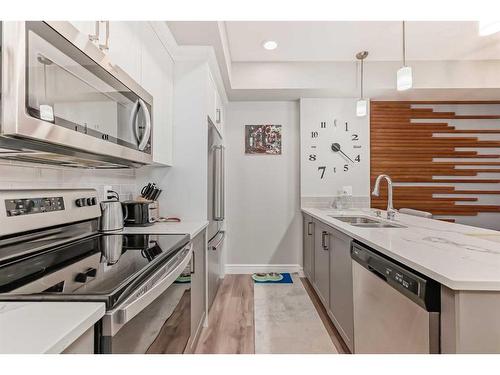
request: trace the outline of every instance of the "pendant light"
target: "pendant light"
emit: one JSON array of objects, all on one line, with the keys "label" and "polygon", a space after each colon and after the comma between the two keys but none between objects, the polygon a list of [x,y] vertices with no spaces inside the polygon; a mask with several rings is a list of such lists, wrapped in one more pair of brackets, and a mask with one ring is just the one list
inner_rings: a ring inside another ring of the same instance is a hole
[{"label": "pendant light", "polygon": [[405,24],[405,20],[402,23],[402,30],[403,52],[403,66],[397,72],[397,91],[403,91],[412,88],[413,83],[412,74],[412,68],[406,65],[406,45]]},{"label": "pendant light", "polygon": [[361,117],[366,116],[368,111],[368,100],[364,99],[363,90],[364,68],[364,60],[368,55],[368,51],[362,51],[358,53],[357,52],[356,57],[360,62],[360,97],[356,103],[356,116]]},{"label": "pendant light", "polygon": [[484,20],[483,21],[479,21],[479,35],[482,36],[486,36],[494,34],[500,32],[500,21]]}]

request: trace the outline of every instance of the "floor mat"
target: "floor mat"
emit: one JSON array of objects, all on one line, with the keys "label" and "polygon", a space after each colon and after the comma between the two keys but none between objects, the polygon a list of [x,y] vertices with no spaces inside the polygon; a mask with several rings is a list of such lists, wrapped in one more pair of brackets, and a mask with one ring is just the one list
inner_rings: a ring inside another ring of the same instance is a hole
[{"label": "floor mat", "polygon": [[284,284],[289,283],[293,283],[292,277],[291,277],[290,273],[284,273],[272,274],[270,277],[269,274],[268,274],[257,273],[252,275],[252,280],[253,278],[254,283],[260,283],[269,284],[282,283]]},{"label": "floor mat", "polygon": [[255,330],[255,354],[333,354],[338,353],[311,300],[298,276],[292,274],[293,284],[279,284],[265,285],[265,283],[254,283],[254,308]]}]

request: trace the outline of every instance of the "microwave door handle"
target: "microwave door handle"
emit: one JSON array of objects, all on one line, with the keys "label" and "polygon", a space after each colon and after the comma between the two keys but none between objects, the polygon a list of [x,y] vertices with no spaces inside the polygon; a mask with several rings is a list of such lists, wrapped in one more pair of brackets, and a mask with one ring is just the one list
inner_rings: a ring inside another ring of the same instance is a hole
[{"label": "microwave door handle", "polygon": [[135,137],[137,142],[140,143],[139,132],[137,117],[140,105],[138,99],[133,105],[130,115],[130,118],[129,123],[133,130],[134,136]]},{"label": "microwave door handle", "polygon": [[[145,130],[142,139],[141,139],[138,147],[139,151],[143,151],[148,143],[151,133],[151,118],[150,113],[145,102],[141,99],[138,99],[139,104],[144,114],[146,124],[145,125]],[[137,133],[138,135],[138,118],[137,116],[136,125]]]}]

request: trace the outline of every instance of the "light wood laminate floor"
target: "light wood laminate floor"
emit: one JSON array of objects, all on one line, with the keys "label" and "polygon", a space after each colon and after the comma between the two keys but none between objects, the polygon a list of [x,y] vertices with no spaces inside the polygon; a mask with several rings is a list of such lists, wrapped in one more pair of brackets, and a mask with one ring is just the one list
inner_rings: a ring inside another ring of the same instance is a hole
[{"label": "light wood laminate floor", "polygon": [[254,341],[254,323],[253,300],[253,281],[249,275],[226,275],[220,286],[212,306],[209,312],[209,316],[208,327],[204,327],[201,334],[196,348],[195,353],[206,354],[255,354]]},{"label": "light wood laminate floor", "polygon": [[[196,354],[255,354],[254,319],[254,313],[253,309],[254,303],[253,281],[250,275],[227,275],[221,283],[213,304],[209,312],[209,326],[203,328],[195,350]],[[348,350],[337,331],[331,322],[313,289],[305,278],[301,280],[319,314],[322,321],[339,353],[348,353]]]}]

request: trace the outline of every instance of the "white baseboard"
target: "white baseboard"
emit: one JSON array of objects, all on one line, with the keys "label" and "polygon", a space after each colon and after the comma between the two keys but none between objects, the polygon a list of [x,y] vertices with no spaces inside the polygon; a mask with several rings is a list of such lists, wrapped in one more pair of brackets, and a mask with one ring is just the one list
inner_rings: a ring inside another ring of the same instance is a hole
[{"label": "white baseboard", "polygon": [[299,276],[303,275],[303,271],[302,267],[298,264],[225,264],[225,274],[250,274],[257,273],[276,272],[299,273]]}]

